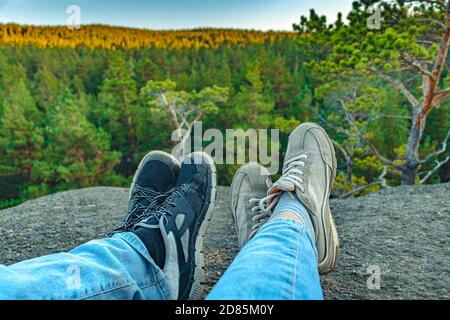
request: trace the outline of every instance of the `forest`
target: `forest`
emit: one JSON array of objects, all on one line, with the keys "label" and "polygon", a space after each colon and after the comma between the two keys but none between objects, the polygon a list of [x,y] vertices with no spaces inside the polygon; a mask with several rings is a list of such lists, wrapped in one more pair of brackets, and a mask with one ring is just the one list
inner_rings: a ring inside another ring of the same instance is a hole
[{"label": "forest", "polygon": [[157,31],[142,29],[135,29],[123,27],[114,27],[103,25],[85,25],[79,29],[72,29],[65,26],[55,26],[51,27],[39,26],[24,26],[16,24],[0,24],[0,41],[3,45],[18,46],[32,46],[42,48],[72,48],[83,47],[91,49],[106,49],[110,50],[121,49],[139,49],[149,47],[164,49],[184,49],[217,48],[222,45],[244,45],[251,43],[275,42],[281,39],[295,37],[295,32],[277,32],[273,31],[265,32],[255,30],[213,29],[206,28],[194,30]]},{"label": "forest", "polygon": [[[151,31],[96,25],[82,26],[80,30],[70,30],[65,27],[41,27],[0,24],[0,208],[12,206],[29,199],[64,190],[102,185],[127,187],[142,156],[151,150],[158,149],[170,152],[173,147],[172,132],[179,127],[160,98],[164,92],[181,111],[188,106],[193,111],[189,116],[202,120],[204,129],[279,129],[281,133],[281,150],[285,149],[289,132],[304,120],[318,122],[329,132],[335,145],[339,162],[339,171],[334,195],[339,197],[358,196],[386,187],[406,184],[450,182],[450,168],[448,146],[450,122],[450,80],[447,49],[450,41],[450,1],[383,1],[363,0],[354,2],[352,11],[341,16],[333,24],[314,10],[293,25],[293,32],[269,32],[210,29],[178,31]],[[378,29],[368,28],[368,6],[375,3],[384,17]],[[218,165],[218,180],[223,186],[230,183],[238,165]]]}]

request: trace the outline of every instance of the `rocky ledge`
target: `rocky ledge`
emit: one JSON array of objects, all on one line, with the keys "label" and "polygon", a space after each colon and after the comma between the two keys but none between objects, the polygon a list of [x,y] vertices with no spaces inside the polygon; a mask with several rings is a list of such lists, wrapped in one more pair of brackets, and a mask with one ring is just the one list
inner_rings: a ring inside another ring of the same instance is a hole
[{"label": "rocky ledge", "polygon": [[[342,250],[341,260],[336,270],[322,277],[322,285],[327,299],[449,299],[450,277],[450,184],[390,188],[364,197],[344,200],[332,200],[331,205],[339,233]],[[121,219],[127,207],[128,189],[99,187],[65,192],[40,198],[0,212],[0,264],[8,265],[22,260],[67,250],[92,239],[105,236]],[[229,206],[230,188],[220,187],[213,221],[207,237],[207,281],[205,285],[205,294],[211,289],[237,253],[237,240]],[[380,272],[380,288],[372,283],[371,272]]]}]

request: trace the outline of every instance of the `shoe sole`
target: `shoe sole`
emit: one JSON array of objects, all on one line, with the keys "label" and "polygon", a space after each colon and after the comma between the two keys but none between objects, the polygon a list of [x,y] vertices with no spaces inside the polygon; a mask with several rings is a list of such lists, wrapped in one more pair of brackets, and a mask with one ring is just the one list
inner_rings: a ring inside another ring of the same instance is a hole
[{"label": "shoe sole", "polygon": [[135,186],[136,182],[137,179],[144,165],[149,158],[155,155],[158,155],[163,156],[171,160],[172,164],[178,168],[180,168],[180,164],[178,160],[172,155],[168,153],[161,151],[151,151],[143,157],[134,175],[132,183],[129,192],[129,201],[131,200],[132,192]]},{"label": "shoe sole", "polygon": [[207,196],[208,201],[204,204],[208,206],[201,223],[198,228],[198,232],[193,231],[197,236],[195,243],[195,251],[194,255],[195,259],[195,266],[192,284],[189,295],[189,300],[200,300],[203,290],[203,285],[206,279],[204,249],[204,244],[205,236],[211,223],[214,211],[217,192],[216,167],[212,158],[207,153],[201,153],[206,160],[210,168],[210,178],[209,176],[211,187],[209,193]]},{"label": "shoe sole", "polygon": [[329,197],[336,178],[337,166],[337,161],[334,146],[331,140],[325,130],[320,126],[316,124],[312,124],[321,131],[322,131],[325,136],[331,151],[332,155],[332,169],[330,183],[328,187],[324,212],[322,212],[322,218],[321,216],[322,226],[326,232],[324,232],[326,239],[326,246],[325,250],[326,254],[323,260],[319,262],[319,270],[321,274],[327,273],[333,270],[336,266],[339,260],[340,254],[340,248],[338,235],[334,220],[331,211],[329,203]]}]

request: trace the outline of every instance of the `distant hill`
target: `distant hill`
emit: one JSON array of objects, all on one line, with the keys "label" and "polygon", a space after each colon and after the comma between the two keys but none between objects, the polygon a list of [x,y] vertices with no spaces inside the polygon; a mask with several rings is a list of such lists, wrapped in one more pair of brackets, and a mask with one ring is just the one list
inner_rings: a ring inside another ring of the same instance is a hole
[{"label": "distant hill", "polygon": [[176,49],[191,48],[214,48],[225,44],[236,45],[242,45],[253,43],[273,42],[292,37],[296,34],[289,32],[267,32],[248,30],[222,29],[205,29],[162,31],[116,27],[104,25],[83,25],[80,30],[71,30],[65,26],[30,26],[14,24],[0,24],[0,45],[17,46],[34,46],[42,48],[69,48],[84,47],[92,49],[134,49],[147,47]]},{"label": "distant hill", "polygon": [[[410,186],[385,189],[360,198],[330,201],[339,233],[342,250],[341,259],[336,270],[321,277],[326,299],[449,299],[450,267],[449,247],[450,209],[450,184]],[[16,207],[0,211],[0,264],[11,264],[25,259],[69,249],[91,239],[104,236],[122,219],[128,203],[128,190],[117,188],[90,188],[59,193],[30,201]],[[208,232],[206,244],[207,276],[205,292],[210,290],[237,254],[237,238],[229,206],[230,200],[230,187],[220,187],[212,224]],[[369,266],[379,267],[381,274],[381,289],[368,288]]]}]

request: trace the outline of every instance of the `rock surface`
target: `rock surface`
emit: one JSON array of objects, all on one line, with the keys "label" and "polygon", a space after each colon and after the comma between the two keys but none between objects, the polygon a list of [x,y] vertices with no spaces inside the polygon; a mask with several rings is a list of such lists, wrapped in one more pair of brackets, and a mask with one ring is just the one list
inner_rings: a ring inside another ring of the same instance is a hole
[{"label": "rock surface", "polygon": [[[340,237],[342,252],[337,270],[322,277],[322,285],[327,299],[449,299],[450,279],[450,218],[450,183],[440,185],[390,188],[365,197],[347,200],[332,200],[332,207]],[[105,236],[121,219],[126,209],[128,198],[128,189],[99,187],[65,192],[30,201],[14,208],[0,211],[0,264],[8,265],[22,260],[67,250],[92,239]],[[207,260],[207,279],[205,293],[213,286],[237,253],[237,240],[229,208],[230,188],[219,188],[215,214],[206,242]],[[367,284],[371,276],[368,270],[381,271],[381,286],[379,290],[369,289]]]}]

